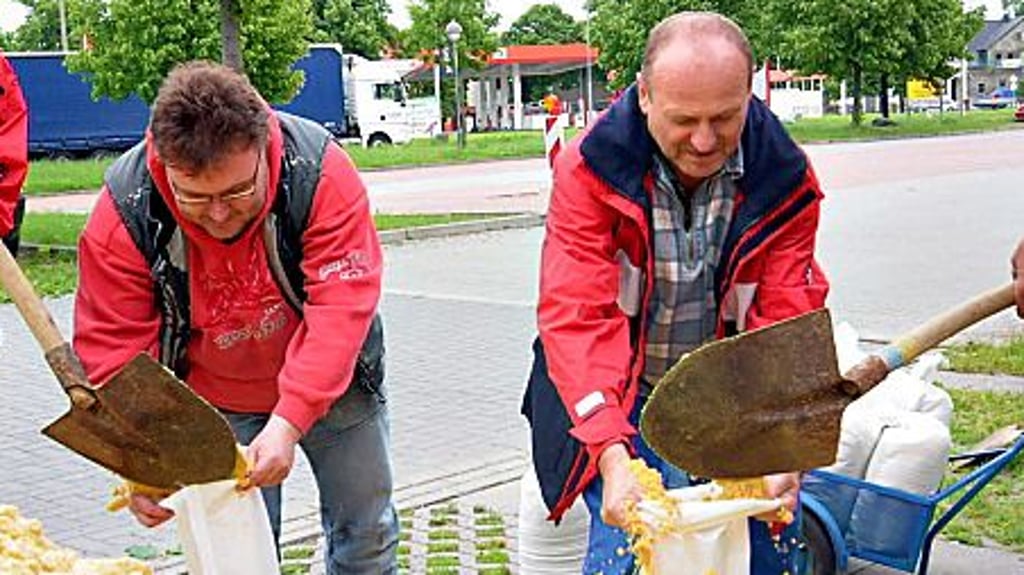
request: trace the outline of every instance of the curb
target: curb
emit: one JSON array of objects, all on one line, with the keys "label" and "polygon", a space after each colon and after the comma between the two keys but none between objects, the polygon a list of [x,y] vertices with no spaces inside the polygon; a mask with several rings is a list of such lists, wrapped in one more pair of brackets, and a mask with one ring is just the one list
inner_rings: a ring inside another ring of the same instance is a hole
[{"label": "curb", "polygon": [[[388,230],[377,232],[381,245],[399,245],[407,242],[516,229],[524,229],[544,225],[545,215],[535,213],[513,215],[426,226]],[[70,246],[26,243],[22,243],[19,250],[24,253],[60,253],[77,254],[79,248]]]},{"label": "curb", "polygon": [[545,218],[544,214],[530,213],[444,224],[381,231],[377,233],[382,245],[397,245],[410,241],[415,241],[514,229],[523,229],[543,225]]},{"label": "curb", "polygon": [[1018,393],[1024,394],[1024,377],[1002,374],[966,373],[941,370],[937,378],[942,384],[952,388],[986,392],[990,391]]}]

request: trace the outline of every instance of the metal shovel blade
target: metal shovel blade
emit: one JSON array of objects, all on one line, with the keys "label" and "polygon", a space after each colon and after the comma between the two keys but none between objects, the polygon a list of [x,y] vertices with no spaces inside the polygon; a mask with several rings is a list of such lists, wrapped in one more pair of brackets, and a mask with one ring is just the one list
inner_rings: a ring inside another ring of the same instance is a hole
[{"label": "metal shovel blade", "polygon": [[681,359],[658,383],[641,416],[641,433],[649,445],[665,460],[694,475],[713,478],[752,477],[773,473],[810,469],[831,464],[835,460],[842,411],[854,399],[842,390],[843,379],[838,371],[829,311],[821,309],[768,327],[707,344]]},{"label": "metal shovel blade", "polygon": [[96,402],[89,408],[72,407],[67,413],[44,429],[43,433],[74,451],[129,480],[155,487],[173,488],[231,478],[235,467],[236,446],[234,437],[224,417],[191,390],[163,366],[145,354],[140,354],[102,386],[95,388]]}]

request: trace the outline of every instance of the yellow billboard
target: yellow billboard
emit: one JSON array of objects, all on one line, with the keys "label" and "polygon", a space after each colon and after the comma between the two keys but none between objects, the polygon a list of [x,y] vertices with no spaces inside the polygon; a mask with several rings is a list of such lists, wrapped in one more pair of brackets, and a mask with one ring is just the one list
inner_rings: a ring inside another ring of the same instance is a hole
[{"label": "yellow billboard", "polygon": [[907,83],[907,98],[910,100],[934,99],[939,97],[939,93],[930,82],[923,80],[909,80]]}]

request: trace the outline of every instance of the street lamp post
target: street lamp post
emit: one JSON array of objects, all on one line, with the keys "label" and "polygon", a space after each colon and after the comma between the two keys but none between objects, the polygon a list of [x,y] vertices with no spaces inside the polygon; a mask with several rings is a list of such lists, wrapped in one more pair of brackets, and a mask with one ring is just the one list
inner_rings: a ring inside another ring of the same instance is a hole
[{"label": "street lamp post", "polygon": [[453,64],[454,82],[455,108],[457,136],[458,147],[461,149],[465,147],[465,132],[462,106],[461,83],[459,70],[458,49],[457,44],[463,31],[462,27],[456,20],[451,20],[445,28],[445,32],[451,44],[451,51]]}]

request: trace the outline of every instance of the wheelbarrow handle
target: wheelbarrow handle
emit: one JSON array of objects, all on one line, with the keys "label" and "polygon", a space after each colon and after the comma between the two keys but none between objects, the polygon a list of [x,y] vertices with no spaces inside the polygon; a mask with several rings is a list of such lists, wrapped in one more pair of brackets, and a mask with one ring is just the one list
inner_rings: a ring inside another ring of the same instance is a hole
[{"label": "wheelbarrow handle", "polygon": [[977,322],[1011,306],[1015,303],[1013,283],[1008,283],[997,288],[991,289],[939,314],[914,328],[874,354],[867,357],[844,374],[846,392],[854,396],[862,395],[883,380],[888,373],[908,363],[923,353]]},{"label": "wheelbarrow handle", "polygon": [[65,391],[77,407],[88,408],[94,404],[96,399],[79,360],[63,337],[50,314],[6,246],[0,241],[0,284],[9,295],[35,338],[44,352],[47,360]]}]

